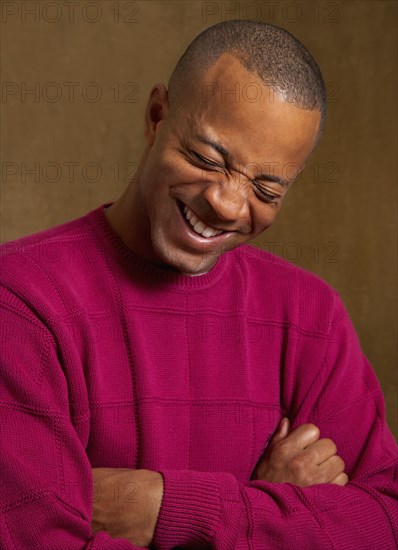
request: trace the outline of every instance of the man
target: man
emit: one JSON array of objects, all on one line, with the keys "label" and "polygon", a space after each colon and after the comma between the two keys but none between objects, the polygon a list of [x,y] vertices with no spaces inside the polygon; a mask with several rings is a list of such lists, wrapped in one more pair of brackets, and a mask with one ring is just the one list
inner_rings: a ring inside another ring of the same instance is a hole
[{"label": "man", "polygon": [[[0,519],[3,548],[53,549],[206,548],[395,549],[398,520],[397,446],[386,424],[382,393],[337,293],[318,278],[273,256],[243,244],[272,225],[287,192],[320,138],[325,116],[325,90],[318,67],[304,47],[286,31],[263,23],[232,21],[213,26],[197,37],[177,65],[167,88],[159,83],[151,91],[145,118],[146,148],[134,181],[115,204],[105,205],[72,222],[5,245],[2,273],[2,438],[1,473],[4,490]],[[262,92],[258,101],[238,100],[228,91],[250,85]]]}]

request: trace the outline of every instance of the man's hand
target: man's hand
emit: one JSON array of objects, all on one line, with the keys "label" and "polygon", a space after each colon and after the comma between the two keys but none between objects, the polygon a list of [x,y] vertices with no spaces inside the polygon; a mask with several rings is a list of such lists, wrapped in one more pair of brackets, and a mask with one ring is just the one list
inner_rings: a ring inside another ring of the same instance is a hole
[{"label": "man's hand", "polygon": [[331,439],[319,439],[321,431],[313,424],[303,424],[289,434],[289,420],[285,417],[281,421],[264,454],[260,459],[250,479],[279,483],[293,483],[303,487],[323,483],[331,483],[344,486],[348,481],[348,477],[344,472],[345,465],[343,460],[336,454],[337,450],[336,446]]},{"label": "man's hand", "polygon": [[146,547],[150,545],[153,538],[163,495],[163,479],[161,473],[142,469],[138,470],[105,468],[93,468],[94,493],[93,516],[91,526],[94,533],[102,530],[106,531],[114,538],[125,538],[137,546]]}]

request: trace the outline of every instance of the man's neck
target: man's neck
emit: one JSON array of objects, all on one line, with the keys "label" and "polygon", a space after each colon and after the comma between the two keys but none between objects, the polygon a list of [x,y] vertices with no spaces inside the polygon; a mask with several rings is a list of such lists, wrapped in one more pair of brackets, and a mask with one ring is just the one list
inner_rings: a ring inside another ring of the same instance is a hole
[{"label": "man's neck", "polygon": [[[184,275],[195,277],[198,276],[203,275],[206,273],[208,273],[208,271],[200,273],[188,273],[180,272]],[[108,220],[108,222],[112,225],[109,218],[109,212],[107,212],[110,207],[110,205],[104,208],[104,212]],[[114,230],[116,230],[114,226]]]}]

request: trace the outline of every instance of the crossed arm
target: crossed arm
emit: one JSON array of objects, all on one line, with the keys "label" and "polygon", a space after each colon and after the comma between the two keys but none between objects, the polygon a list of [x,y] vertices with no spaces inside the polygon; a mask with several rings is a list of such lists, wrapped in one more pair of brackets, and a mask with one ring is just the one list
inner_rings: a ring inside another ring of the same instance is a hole
[{"label": "crossed arm", "polygon": [[[163,495],[163,479],[161,473],[143,469],[139,470],[106,468],[93,468],[94,486],[98,495],[94,495],[92,526],[93,532],[106,531],[113,537],[125,538],[137,546],[146,547],[152,544]],[[303,487],[324,483],[329,483],[344,486],[348,481],[348,477],[344,472],[344,461],[337,454],[337,448],[333,441],[327,438],[320,438],[320,430],[313,424],[304,424],[289,433],[289,420],[285,417],[281,421],[267,448],[252,474],[251,479],[279,483],[293,483]],[[136,488],[133,499],[115,499],[115,486]]]}]

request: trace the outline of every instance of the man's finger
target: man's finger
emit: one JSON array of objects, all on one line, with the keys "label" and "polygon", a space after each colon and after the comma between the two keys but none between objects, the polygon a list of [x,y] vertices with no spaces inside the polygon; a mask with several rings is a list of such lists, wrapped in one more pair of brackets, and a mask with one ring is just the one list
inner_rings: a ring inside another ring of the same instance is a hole
[{"label": "man's finger", "polygon": [[287,417],[283,417],[280,422],[276,431],[271,439],[268,446],[272,446],[287,437],[290,427],[290,422],[288,418]]},{"label": "man's finger", "polygon": [[317,467],[317,472],[315,476],[316,483],[330,483],[344,473],[345,464],[342,458],[337,455],[334,455],[324,462]]},{"label": "man's finger", "polygon": [[292,431],[286,438],[279,442],[279,446],[288,446],[293,450],[302,450],[306,448],[314,443],[319,439],[320,433],[319,429],[313,424],[303,424],[297,428]]},{"label": "man's finger", "polygon": [[314,443],[308,446],[303,452],[308,455],[312,459],[315,464],[321,464],[333,456],[337,454],[337,448],[335,444],[332,440],[327,438],[322,438],[324,439],[319,439]]},{"label": "man's finger", "polygon": [[348,474],[343,473],[338,476],[332,481],[329,483],[336,484],[342,486],[346,485],[348,483],[349,479],[347,475]]}]

